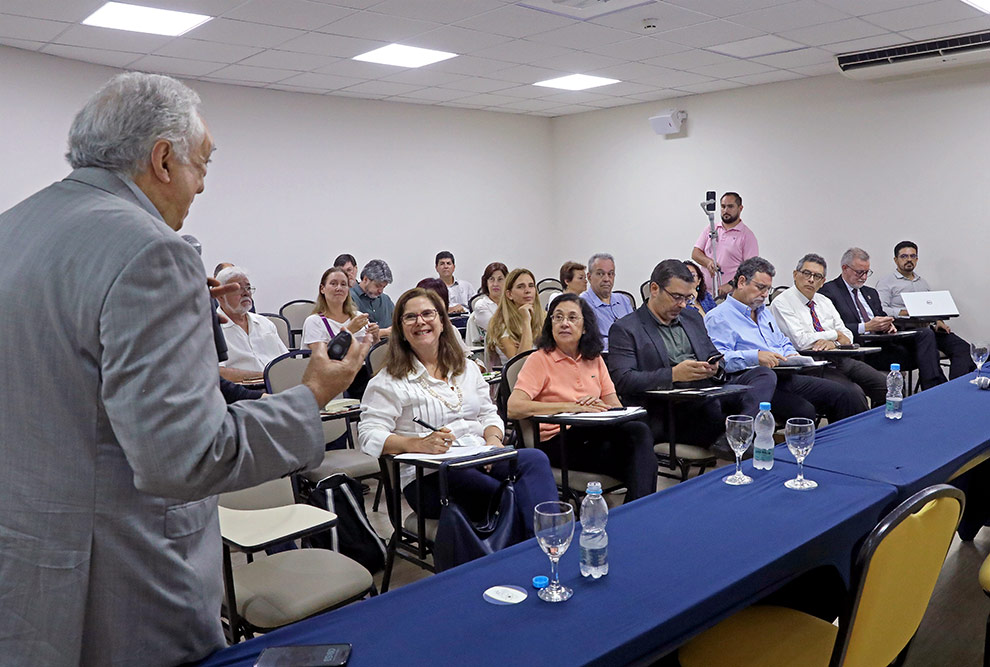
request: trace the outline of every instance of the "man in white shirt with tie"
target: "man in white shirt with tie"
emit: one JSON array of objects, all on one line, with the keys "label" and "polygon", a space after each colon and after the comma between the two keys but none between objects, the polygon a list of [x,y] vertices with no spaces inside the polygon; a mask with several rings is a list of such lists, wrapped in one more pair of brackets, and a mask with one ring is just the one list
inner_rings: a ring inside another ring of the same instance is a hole
[{"label": "man in white shirt with tie", "polygon": [[[850,345],[854,335],[844,324],[836,308],[828,298],[818,293],[819,288],[824,282],[827,268],[825,259],[816,254],[810,253],[802,257],[793,273],[794,285],[774,298],[770,306],[772,312],[783,333],[791,340],[796,349],[820,351],[833,350],[839,345]],[[857,385],[875,407],[884,403],[886,394],[886,379],[884,374],[854,357],[839,356],[829,359],[834,366],[825,369],[825,377],[840,382]]]}]

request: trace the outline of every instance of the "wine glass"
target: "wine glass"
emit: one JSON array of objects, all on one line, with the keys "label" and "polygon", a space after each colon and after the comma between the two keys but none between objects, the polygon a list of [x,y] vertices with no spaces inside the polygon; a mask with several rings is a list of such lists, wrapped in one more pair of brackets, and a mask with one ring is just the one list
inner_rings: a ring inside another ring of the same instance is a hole
[{"label": "wine glass", "polygon": [[573,595],[573,590],[560,584],[559,580],[558,561],[568,548],[572,540],[574,529],[574,511],[570,504],[557,501],[548,501],[536,504],[534,526],[537,539],[541,548],[549,557],[551,564],[551,580],[548,586],[539,590],[538,595],[542,600],[549,602],[559,602],[568,600]]},{"label": "wine glass", "polygon": [[815,428],[813,420],[806,418],[789,418],[785,426],[785,437],[788,449],[796,458],[798,465],[798,473],[796,478],[785,482],[785,487],[796,490],[808,490],[816,488],[819,484],[812,480],[805,479],[803,475],[803,463],[805,458],[810,452],[814,443]]},{"label": "wine glass", "polygon": [[969,382],[973,384],[978,384],[978,380],[982,369],[982,365],[987,361],[988,355],[988,345],[985,343],[970,343],[972,361],[977,365],[976,377]]},{"label": "wine glass", "polygon": [[730,446],[736,457],[736,470],[734,474],[724,477],[723,481],[730,485],[744,485],[752,483],[753,479],[741,472],[741,458],[749,446],[753,436],[754,420],[752,416],[744,415],[733,415],[726,418],[726,437]]}]

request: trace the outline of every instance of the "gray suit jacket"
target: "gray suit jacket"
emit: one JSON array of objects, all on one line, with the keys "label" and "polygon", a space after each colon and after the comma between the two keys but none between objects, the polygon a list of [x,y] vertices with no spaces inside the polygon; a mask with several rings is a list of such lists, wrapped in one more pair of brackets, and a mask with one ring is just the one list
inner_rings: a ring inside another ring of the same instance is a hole
[{"label": "gray suit jacket", "polygon": [[221,551],[215,493],[254,485],[320,462],[324,443],[316,402],[308,389],[302,386],[264,400],[226,405],[220,393],[204,268],[196,252],[165,224],[144,193],[107,170],[82,168],[0,215],[0,451],[0,665],[170,665],[201,658],[224,645],[219,616],[222,596]]}]

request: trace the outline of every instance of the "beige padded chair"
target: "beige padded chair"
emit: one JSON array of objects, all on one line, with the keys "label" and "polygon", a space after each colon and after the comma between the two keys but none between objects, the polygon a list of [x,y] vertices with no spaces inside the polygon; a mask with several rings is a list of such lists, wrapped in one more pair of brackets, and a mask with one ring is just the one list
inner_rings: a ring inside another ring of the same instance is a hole
[{"label": "beige padded chair", "polygon": [[369,379],[373,377],[384,367],[387,356],[388,348],[388,340],[377,342],[369,351],[366,360],[367,370]]},{"label": "beige padded chair", "polygon": [[288,320],[280,315],[272,313],[258,313],[262,316],[265,317],[274,324],[280,339],[287,349],[294,349],[295,345]]},{"label": "beige padded chair", "polygon": [[[221,495],[219,501],[220,528],[223,541],[223,567],[228,641],[234,643],[257,632],[281,627],[367,596],[377,594],[371,573],[350,558],[326,549],[294,549],[256,558],[252,556],[273,545],[319,533],[331,527],[336,517],[331,513],[313,506],[295,503],[290,481],[285,477],[245,490]],[[247,553],[248,563],[233,567],[231,560],[231,550]]]},{"label": "beige padded chair", "polygon": [[293,338],[294,344],[288,347],[301,347],[301,336],[303,324],[305,320],[313,311],[315,305],[315,301],[305,300],[293,300],[283,305],[279,310],[279,314],[288,321]]}]

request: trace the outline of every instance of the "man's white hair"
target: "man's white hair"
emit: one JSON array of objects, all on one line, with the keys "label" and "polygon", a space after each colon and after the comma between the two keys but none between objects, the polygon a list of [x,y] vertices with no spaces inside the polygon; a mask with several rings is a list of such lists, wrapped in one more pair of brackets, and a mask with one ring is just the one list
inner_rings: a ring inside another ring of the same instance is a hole
[{"label": "man's white hair", "polygon": [[242,277],[246,279],[250,283],[250,276],[246,269],[238,266],[231,266],[223,269],[216,275],[216,280],[222,285],[232,282],[235,278]]}]

